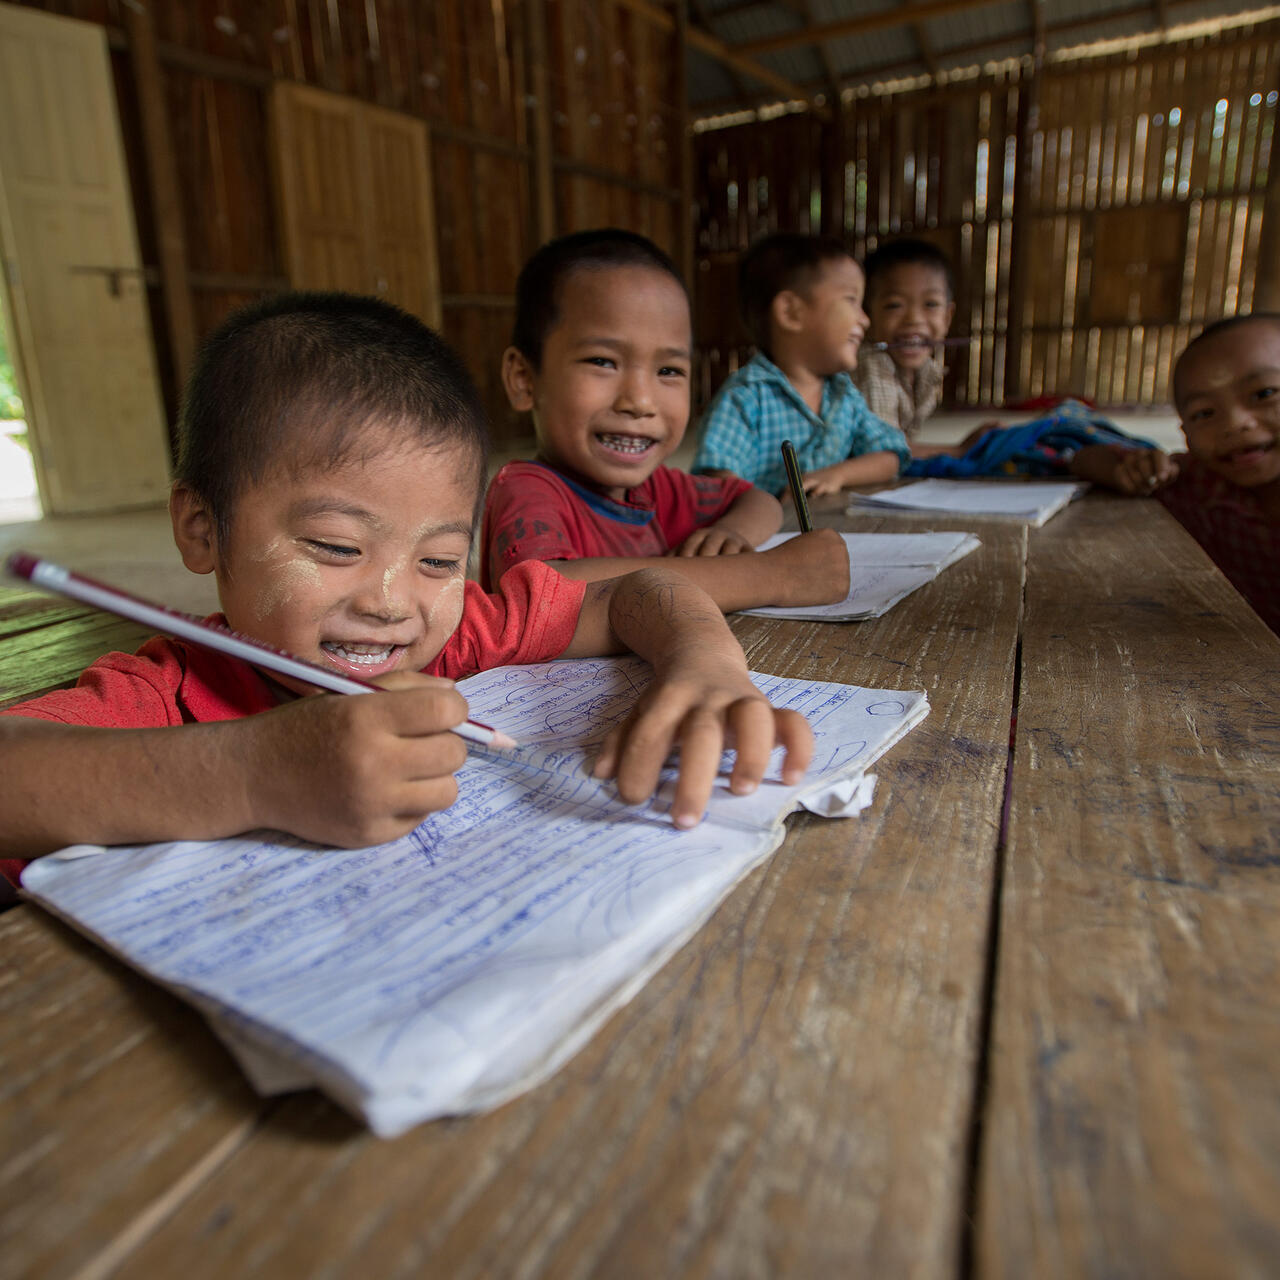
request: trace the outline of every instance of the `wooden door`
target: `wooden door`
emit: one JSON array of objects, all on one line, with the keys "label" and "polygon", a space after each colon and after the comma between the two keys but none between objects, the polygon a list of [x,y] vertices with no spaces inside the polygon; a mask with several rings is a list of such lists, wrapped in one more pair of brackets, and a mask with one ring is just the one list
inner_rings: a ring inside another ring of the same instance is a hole
[{"label": "wooden door", "polygon": [[423,122],[391,110],[364,107],[369,188],[372,198],[370,230],[373,237],[374,291],[438,328],[442,319],[433,204],[430,178],[427,128]]},{"label": "wooden door", "polygon": [[421,120],[302,85],[278,81],[271,91],[271,127],[277,200],[289,279],[296,287],[346,290],[383,297],[439,327],[440,299],[426,127]]},{"label": "wooden door", "polygon": [[10,307],[10,334],[30,427],[37,477],[46,513],[83,513],[159,503],[168,492],[170,453],[105,36],[100,26],[0,4],[0,245],[4,255]]}]

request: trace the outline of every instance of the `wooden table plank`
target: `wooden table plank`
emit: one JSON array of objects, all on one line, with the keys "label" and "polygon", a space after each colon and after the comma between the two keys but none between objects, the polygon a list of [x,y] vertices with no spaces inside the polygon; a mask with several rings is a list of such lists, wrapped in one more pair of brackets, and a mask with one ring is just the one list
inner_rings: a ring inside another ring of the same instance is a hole
[{"label": "wooden table plank", "polygon": [[251,1131],[265,1105],[254,1097],[241,1073],[192,1009],[134,974],[41,911],[25,908],[0,915],[0,1059],[6,1064],[0,1080],[0,1226],[0,1273],[27,1278],[69,1276],[109,1256],[149,1224],[194,1169],[202,1175]]},{"label": "wooden table plank", "polygon": [[488,1116],[428,1124],[391,1143],[375,1140],[313,1093],[289,1099],[126,1258],[122,1274],[203,1276],[532,1275],[947,1275],[957,1267],[996,837],[1005,769],[1024,542],[1022,530],[1000,529],[981,550],[877,622],[842,626],[741,620],[736,624],[755,665],[792,674],[929,690],[933,715],[882,762],[880,792],[869,813],[850,821],[795,820],[784,847],[732,895],[703,930],[551,1082]]},{"label": "wooden table plank", "polygon": [[65,598],[34,588],[0,586],[0,639],[11,645],[15,636],[46,626],[53,622],[82,615],[86,607]]},{"label": "wooden table plank", "polygon": [[82,606],[74,606],[69,614],[56,612],[40,627],[4,638],[0,653],[0,708],[75,682],[81,670],[102,655],[113,650],[132,652],[152,634],[151,630],[129,621]]},{"label": "wooden table plank", "polygon": [[1280,677],[1280,643],[1158,504],[1091,496],[1031,538],[1008,851],[1003,880],[990,1086],[984,1120],[979,1225],[980,1273],[992,1276],[1274,1276],[1280,1253]]}]

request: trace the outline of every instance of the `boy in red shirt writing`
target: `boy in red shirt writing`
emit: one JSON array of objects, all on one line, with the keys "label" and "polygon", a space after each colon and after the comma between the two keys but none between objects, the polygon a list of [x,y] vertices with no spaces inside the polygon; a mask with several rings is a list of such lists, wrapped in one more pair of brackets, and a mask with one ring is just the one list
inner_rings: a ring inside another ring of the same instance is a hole
[{"label": "boy in red shirt writing", "polygon": [[105,844],[216,838],[268,826],[325,844],[358,847],[395,839],[453,800],[465,745],[451,730],[468,712],[452,681],[490,666],[632,650],[653,663],[656,679],[621,732],[607,743],[594,768],[633,803],[651,795],[670,749],[680,748],[680,776],[671,813],[676,826],[693,826],[702,816],[727,738],[738,747],[731,789],[746,793],[758,785],[775,741],[787,746],[787,776],[798,780],[811,754],[812,736],[802,717],[772,708],[748,680],[744,656],[714,604],[683,576],[653,569],[585,587],[533,562],[507,578],[499,595],[487,596],[464,576],[485,473],[486,438],[481,408],[469,377],[453,351],[419,321],[381,302],[336,293],[277,297],[234,316],[205,344],[189,385],[181,423],[181,452],[170,504],[175,539],[189,570],[216,575],[223,615],[218,622],[338,672],[378,682],[387,692],[366,698],[326,694],[175,640],[153,638],[135,655],[111,654],[86,670],[77,686],[13,707],[0,718],[0,769],[5,795],[0,851],[20,859],[80,841]]}]

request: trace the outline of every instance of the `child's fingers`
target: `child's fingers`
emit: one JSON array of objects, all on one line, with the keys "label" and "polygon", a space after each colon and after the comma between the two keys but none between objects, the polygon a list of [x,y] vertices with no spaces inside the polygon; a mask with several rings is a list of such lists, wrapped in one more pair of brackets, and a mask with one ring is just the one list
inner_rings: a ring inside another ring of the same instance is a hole
[{"label": "child's fingers", "polygon": [[696,708],[686,716],[680,728],[680,765],[671,812],[673,824],[685,830],[697,825],[705,812],[715,780],[718,774],[724,746],[724,727],[720,715],[708,708]]},{"label": "child's fingers", "polygon": [[661,770],[678,736],[680,725],[680,708],[675,703],[670,710],[659,702],[650,702],[642,713],[633,717],[618,730],[611,770],[607,773],[599,772],[601,766],[598,761],[596,776],[613,777],[621,800],[629,804],[641,804],[653,794],[657,786]]},{"label": "child's fingers", "polygon": [[768,767],[776,736],[774,708],[764,699],[749,698],[739,700],[730,707],[727,717],[733,744],[736,749],[736,758],[730,779],[730,790],[735,794],[743,795],[752,793],[757,789]]},{"label": "child's fingers", "polygon": [[812,759],[815,745],[812,729],[806,718],[793,710],[770,708],[773,712],[776,740],[785,750],[784,764],[782,772],[783,780],[787,785],[796,785],[801,781]]},{"label": "child's fingers", "polygon": [[703,528],[695,531],[687,537],[677,550],[676,555],[683,557],[693,557],[701,553],[710,535],[708,529]]},{"label": "child's fingers", "polygon": [[416,737],[440,734],[459,725],[468,717],[468,703],[454,687],[419,688],[408,687],[389,691],[378,710],[388,714],[393,731],[403,737]]},{"label": "child's fingers", "polygon": [[405,670],[391,672],[383,676],[377,677],[370,682],[385,690],[391,691],[412,688],[451,689],[456,687],[454,681],[443,677],[429,676],[421,672]]},{"label": "child's fingers", "polygon": [[709,527],[701,531],[702,535],[694,549],[687,553],[691,555],[712,556],[720,554],[727,539],[725,531]]},{"label": "child's fingers", "polygon": [[624,726],[618,726],[610,731],[602,743],[591,768],[591,776],[603,779],[613,778],[616,774],[622,739]]}]

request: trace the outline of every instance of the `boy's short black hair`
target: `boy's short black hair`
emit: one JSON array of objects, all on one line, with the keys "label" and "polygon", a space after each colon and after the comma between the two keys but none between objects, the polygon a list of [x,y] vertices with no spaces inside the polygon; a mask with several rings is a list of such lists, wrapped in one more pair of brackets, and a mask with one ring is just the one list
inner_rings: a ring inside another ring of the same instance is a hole
[{"label": "boy's short black hair", "polygon": [[686,292],[685,283],[671,258],[652,241],[640,234],[617,228],[600,228],[566,235],[543,244],[524,264],[516,284],[516,310],[511,343],[536,369],[540,367],[546,338],[559,319],[558,304],[564,280],[575,271],[636,267],[649,268],[666,273]]},{"label": "boy's short black hair", "polygon": [[361,451],[361,434],[373,426],[403,431],[406,440],[429,445],[457,445],[475,451],[478,485],[483,478],[488,445],[485,415],[473,382],[459,357],[440,337],[417,318],[379,299],[335,292],[289,292],[234,311],[203,343],[188,381],[179,420],[176,476],[208,505],[221,541],[228,537],[235,502],[248,485],[262,482],[276,466],[297,474],[313,466],[334,466]]},{"label": "boy's short black hair", "polygon": [[1181,399],[1181,395],[1178,384],[1180,371],[1187,356],[1203,342],[1220,334],[1253,323],[1269,323],[1280,327],[1280,312],[1265,311],[1239,314],[1221,319],[1209,324],[1194,338],[1188,344],[1174,361],[1171,378],[1171,387],[1176,408]]},{"label": "boy's short black hair", "polygon": [[812,286],[827,263],[839,259],[856,260],[847,245],[838,238],[787,232],[771,233],[757,241],[743,254],[738,267],[739,307],[743,321],[754,343],[768,355],[771,349],[771,308],[777,294],[790,290],[803,295]]},{"label": "boy's short black hair", "polygon": [[954,279],[951,265],[945,253],[934,244],[918,238],[902,238],[884,244],[867,256],[864,265],[867,299],[871,299],[874,294],[876,285],[890,270],[902,265],[919,265],[934,269],[941,273],[945,281],[949,301],[954,300],[955,294]]}]

